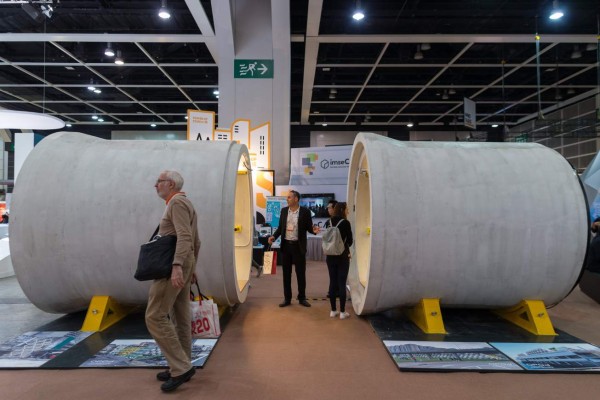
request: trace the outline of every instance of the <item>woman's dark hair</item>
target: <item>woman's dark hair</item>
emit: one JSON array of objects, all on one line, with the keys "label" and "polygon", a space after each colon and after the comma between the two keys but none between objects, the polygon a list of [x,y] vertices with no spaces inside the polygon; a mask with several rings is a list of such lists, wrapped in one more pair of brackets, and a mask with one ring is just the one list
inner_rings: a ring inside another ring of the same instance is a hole
[{"label": "woman's dark hair", "polygon": [[333,216],[341,217],[342,218],[346,218],[346,213],[347,207],[346,202],[337,202],[337,203],[334,208]]}]

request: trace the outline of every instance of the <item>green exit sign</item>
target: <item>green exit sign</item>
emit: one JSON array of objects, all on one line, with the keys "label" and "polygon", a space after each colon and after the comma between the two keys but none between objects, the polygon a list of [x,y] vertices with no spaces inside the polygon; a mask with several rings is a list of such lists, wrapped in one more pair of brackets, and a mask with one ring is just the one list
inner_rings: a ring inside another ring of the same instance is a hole
[{"label": "green exit sign", "polygon": [[273,79],[273,60],[267,59],[234,59],[234,78],[241,79]]}]

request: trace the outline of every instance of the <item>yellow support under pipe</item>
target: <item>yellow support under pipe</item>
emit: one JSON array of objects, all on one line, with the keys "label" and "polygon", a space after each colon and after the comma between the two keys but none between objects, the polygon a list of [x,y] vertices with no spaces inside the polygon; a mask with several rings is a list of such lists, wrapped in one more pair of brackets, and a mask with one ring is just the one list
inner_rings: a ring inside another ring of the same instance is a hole
[{"label": "yellow support under pipe", "polygon": [[407,310],[407,316],[423,331],[428,334],[448,334],[445,329],[438,299],[424,298],[417,305]]},{"label": "yellow support under pipe", "polygon": [[111,326],[126,316],[130,310],[127,308],[120,305],[108,296],[94,296],[91,301],[84,322],[80,331],[90,331],[95,332],[104,330]]},{"label": "yellow support under pipe", "polygon": [[498,310],[495,311],[496,314],[518,326],[536,335],[543,336],[557,336],[550,319],[543,301],[539,300],[523,300],[516,306]]}]

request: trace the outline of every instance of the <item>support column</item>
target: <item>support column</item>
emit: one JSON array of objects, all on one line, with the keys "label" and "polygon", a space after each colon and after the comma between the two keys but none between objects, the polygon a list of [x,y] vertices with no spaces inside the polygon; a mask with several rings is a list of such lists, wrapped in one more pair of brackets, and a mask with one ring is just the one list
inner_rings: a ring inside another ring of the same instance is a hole
[{"label": "support column", "polygon": [[[219,58],[219,91],[218,128],[229,129],[236,119],[251,119],[251,128],[271,122],[271,168],[275,170],[276,184],[287,184],[289,180],[290,148],[290,61],[291,55],[289,9],[289,2],[274,0],[212,0],[212,4]],[[273,78],[235,78],[234,62],[237,60],[273,60]]]}]

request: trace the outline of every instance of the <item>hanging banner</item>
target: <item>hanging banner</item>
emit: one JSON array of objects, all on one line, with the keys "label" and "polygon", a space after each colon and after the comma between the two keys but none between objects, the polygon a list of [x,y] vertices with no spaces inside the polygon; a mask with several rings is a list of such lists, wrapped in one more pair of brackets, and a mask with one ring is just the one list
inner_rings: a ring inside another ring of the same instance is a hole
[{"label": "hanging banner", "polygon": [[476,103],[468,98],[464,98],[464,125],[469,128],[476,129]]},{"label": "hanging banner", "polygon": [[214,132],[215,112],[189,109],[187,112],[188,119],[187,126],[187,140],[212,140]]},{"label": "hanging banner", "polygon": [[290,185],[326,184],[341,185],[347,185],[348,175],[352,146],[335,146],[331,147],[297,148],[291,148],[291,162]]}]

